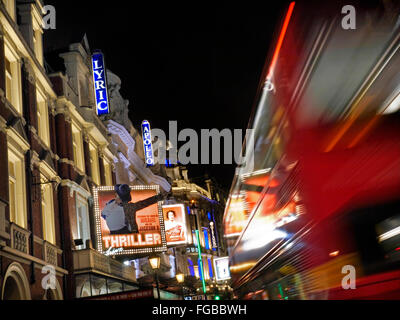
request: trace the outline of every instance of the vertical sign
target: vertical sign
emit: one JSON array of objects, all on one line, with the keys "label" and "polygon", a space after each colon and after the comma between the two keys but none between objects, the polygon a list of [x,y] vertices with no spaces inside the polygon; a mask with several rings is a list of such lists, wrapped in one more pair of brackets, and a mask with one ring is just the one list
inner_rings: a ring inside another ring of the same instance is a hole
[{"label": "vertical sign", "polygon": [[151,130],[149,122],[147,120],[143,120],[142,125],[142,134],[144,151],[145,161],[147,166],[152,166],[154,165],[154,161],[152,145],[151,138]]},{"label": "vertical sign", "polygon": [[215,229],[214,223],[212,220],[210,223],[211,237],[212,247],[213,249],[217,248],[216,236],[215,235],[215,231],[214,227]]},{"label": "vertical sign", "polygon": [[108,94],[107,90],[106,71],[103,54],[99,51],[96,51],[92,56],[92,65],[93,73],[94,89],[96,104],[96,111],[97,115],[107,114],[110,112],[109,107]]}]

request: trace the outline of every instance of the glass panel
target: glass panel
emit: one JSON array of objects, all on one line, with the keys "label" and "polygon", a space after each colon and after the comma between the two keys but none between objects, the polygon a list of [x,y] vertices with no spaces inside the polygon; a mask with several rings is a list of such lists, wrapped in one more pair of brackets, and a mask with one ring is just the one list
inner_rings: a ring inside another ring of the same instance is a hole
[{"label": "glass panel", "polygon": [[12,222],[16,222],[16,210],[15,206],[16,201],[15,197],[16,197],[15,187],[16,189],[15,182],[11,180],[9,182],[9,203],[10,217],[10,221]]},{"label": "glass panel", "polygon": [[80,298],[87,297],[91,296],[91,286],[89,276],[88,274],[84,274],[82,275],[78,275],[75,277],[76,293],[76,298]]},{"label": "glass panel", "polygon": [[108,289],[109,293],[114,293],[123,291],[122,283],[118,281],[110,279],[108,279]]},{"label": "glass panel", "polygon": [[91,280],[91,288],[92,296],[107,294],[107,283],[106,278],[101,277],[93,275],[90,276]]}]

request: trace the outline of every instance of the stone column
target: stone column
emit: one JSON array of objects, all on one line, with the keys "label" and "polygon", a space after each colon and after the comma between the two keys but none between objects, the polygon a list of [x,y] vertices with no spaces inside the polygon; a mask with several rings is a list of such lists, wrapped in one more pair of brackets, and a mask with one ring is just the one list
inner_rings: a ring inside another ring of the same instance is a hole
[{"label": "stone column", "polygon": [[3,34],[4,34],[2,25],[0,25],[0,96],[5,96],[5,60],[4,43],[4,39]]},{"label": "stone column", "polygon": [[104,147],[100,147],[98,155],[99,163],[100,180],[100,184],[102,185],[106,185],[105,167],[104,166]]},{"label": "stone column", "polygon": [[6,122],[3,117],[0,116],[0,154],[5,155],[0,158],[0,244],[2,245],[6,244],[4,242],[9,236],[6,232],[5,225],[9,218],[8,204],[9,198],[8,164],[7,149],[7,141],[6,126]]},{"label": "stone column", "polygon": [[[36,93],[35,78],[34,73],[31,66],[29,61],[23,57],[22,62],[22,81],[23,99],[23,103],[24,117],[27,122],[29,129],[38,132],[37,109]],[[32,145],[32,141],[28,141],[31,143]]]},{"label": "stone column", "polygon": [[50,144],[51,150],[52,150],[54,154],[58,154],[57,140],[56,137],[57,134],[56,129],[56,125],[55,120],[56,112],[54,104],[54,101],[50,101],[49,104],[49,118]]},{"label": "stone column", "polygon": [[82,132],[83,136],[83,145],[84,153],[85,169],[86,175],[90,177],[92,176],[90,160],[90,155],[89,140],[89,136],[87,132],[85,131]]}]

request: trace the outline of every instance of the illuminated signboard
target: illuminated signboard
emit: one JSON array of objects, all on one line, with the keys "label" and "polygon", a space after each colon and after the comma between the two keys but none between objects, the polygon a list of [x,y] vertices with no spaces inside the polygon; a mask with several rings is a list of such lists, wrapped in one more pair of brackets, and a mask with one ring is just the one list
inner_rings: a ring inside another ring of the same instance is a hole
[{"label": "illuminated signboard", "polygon": [[106,75],[106,71],[103,54],[99,50],[92,55],[92,65],[93,73],[94,89],[96,104],[96,111],[97,115],[102,115],[110,113],[109,105],[108,96]]},{"label": "illuminated signboard", "polygon": [[217,248],[217,243],[215,235],[215,227],[214,222],[211,221],[210,223],[211,237],[212,247],[213,249]]},{"label": "illuminated signboard", "polygon": [[152,145],[151,138],[151,130],[149,122],[147,120],[143,120],[142,125],[142,134],[144,151],[145,161],[147,166],[152,166],[154,165],[154,161]]},{"label": "illuminated signboard", "polygon": [[[161,202],[156,202],[135,212],[136,216],[137,230],[131,230],[132,228],[129,224],[122,206],[118,205],[115,200],[115,192],[113,186],[93,187],[97,242],[97,249],[105,255],[120,255],[144,253],[159,252],[167,251],[164,224]],[[131,203],[135,203],[154,196],[159,193],[159,185],[145,186],[131,186]]]},{"label": "illuminated signboard", "polygon": [[173,204],[171,205],[164,205],[162,208],[164,217],[166,240],[168,246],[182,244],[187,244],[187,235],[186,218],[185,209],[183,204]]},{"label": "illuminated signboard", "polygon": [[227,256],[225,257],[223,257],[214,259],[214,266],[216,278],[217,281],[227,280],[231,278],[230,274],[229,263],[229,257]]}]

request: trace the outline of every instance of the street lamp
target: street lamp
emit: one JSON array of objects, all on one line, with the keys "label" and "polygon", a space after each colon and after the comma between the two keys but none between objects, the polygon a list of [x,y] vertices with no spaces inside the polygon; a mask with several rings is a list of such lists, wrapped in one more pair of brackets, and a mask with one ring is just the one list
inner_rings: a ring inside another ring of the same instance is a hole
[{"label": "street lamp", "polygon": [[157,294],[159,301],[160,299],[159,281],[158,278],[158,269],[160,268],[160,264],[161,260],[160,256],[156,255],[155,255],[148,258],[150,266],[154,270],[156,281]]},{"label": "street lamp", "polygon": [[183,285],[184,279],[184,274],[180,272],[179,271],[176,275],[177,282],[180,284],[181,284],[182,288],[182,300],[184,300],[184,289]]}]

